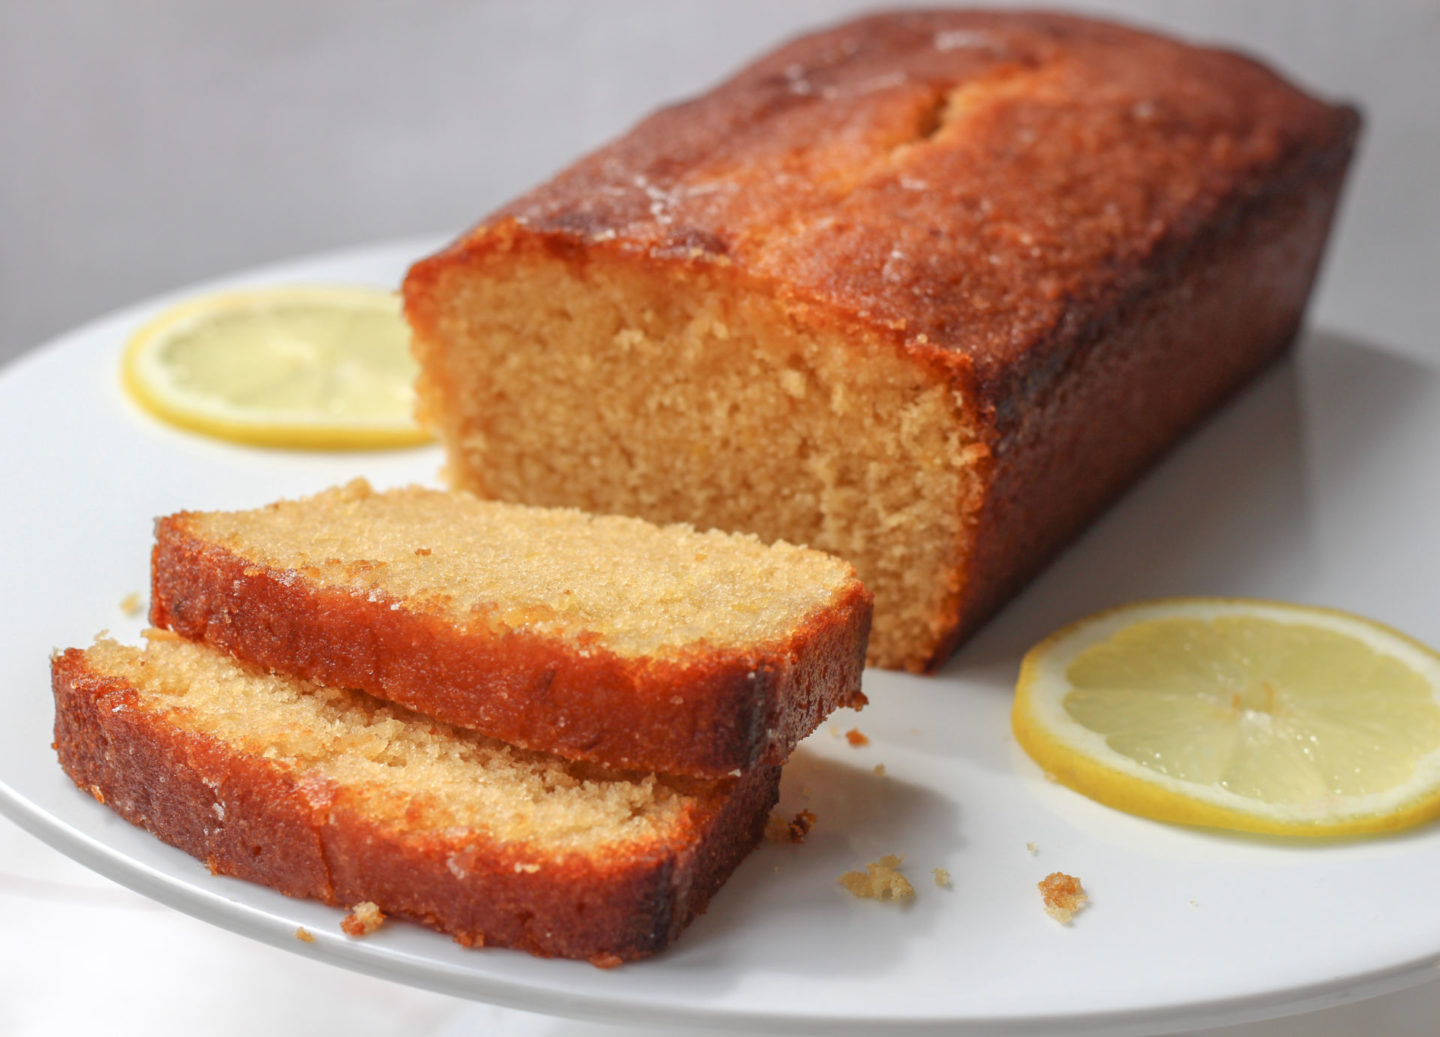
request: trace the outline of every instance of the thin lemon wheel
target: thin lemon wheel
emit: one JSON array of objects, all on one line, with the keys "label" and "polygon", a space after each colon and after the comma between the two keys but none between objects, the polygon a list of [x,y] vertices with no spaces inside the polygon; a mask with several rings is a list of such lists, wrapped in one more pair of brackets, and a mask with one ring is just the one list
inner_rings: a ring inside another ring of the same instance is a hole
[{"label": "thin lemon wheel", "polygon": [[1256,600],[1193,598],[1138,602],[1080,620],[1036,645],[1023,660],[1012,713],[1013,730],[1022,747],[1055,780],[1104,804],[1142,816],[1170,822],[1287,836],[1343,836],[1399,830],[1440,817],[1440,654],[1396,631],[1361,617],[1325,609]]},{"label": "thin lemon wheel", "polygon": [[145,410],[174,425],[227,440],[263,446],[328,449],[362,449],[415,445],[431,438],[413,419],[415,364],[409,352],[409,336],[394,293],[358,287],[280,287],[197,297],[168,310],[141,328],[128,342],[122,360],[123,385]]}]

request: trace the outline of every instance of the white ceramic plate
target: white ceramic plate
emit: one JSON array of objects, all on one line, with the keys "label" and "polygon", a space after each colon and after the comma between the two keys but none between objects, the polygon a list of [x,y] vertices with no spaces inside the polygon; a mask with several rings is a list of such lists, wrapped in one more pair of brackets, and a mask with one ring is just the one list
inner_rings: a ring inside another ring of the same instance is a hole
[{"label": "white ceramic plate", "polygon": [[[1009,689],[1025,646],[1089,611],[1141,597],[1178,594],[1254,595],[1322,604],[1365,613],[1432,644],[1440,643],[1440,556],[1432,535],[1440,505],[1440,374],[1359,343],[1319,334],[1180,448],[933,679],[868,672],[870,708],[812,736],[787,771],[784,806],[814,810],[820,822],[804,846],[761,846],[669,953],[613,971],[504,951],[470,951],[415,925],[394,924],[361,941],[340,935],[340,912],[209,873],[199,863],[126,824],[73,786],[54,762],[47,657],[52,648],[86,644],[102,627],[129,637],[142,626],[119,603],[146,588],[151,518],[181,508],[247,507],[365,475],[380,485],[437,481],[438,449],[369,454],[294,453],[229,446],[170,429],[139,413],[120,392],[115,365],[128,333],[179,294],[102,319],[28,355],[0,375],[6,586],[0,665],[7,710],[0,732],[0,809],[55,847],[114,879],[194,915],[293,952],[420,986],[514,1007],[587,1018],[802,1030],[942,1029],[961,1033],[1150,1033],[1239,1021],[1329,1005],[1422,981],[1440,964],[1440,828],[1354,844],[1296,845],[1172,828],[1113,812],[1045,781],[1008,732]],[[429,240],[290,264],[194,290],[295,282],[395,284]],[[902,853],[918,894],[906,907],[856,901],[836,887],[837,875],[889,852]],[[1094,903],[1065,929],[1043,914],[1035,882],[1056,869],[1080,876]],[[855,725],[871,739],[860,749],[837,735]],[[936,887],[932,868],[948,869],[953,888]],[[316,934],[313,945],[295,939],[299,925]]]}]

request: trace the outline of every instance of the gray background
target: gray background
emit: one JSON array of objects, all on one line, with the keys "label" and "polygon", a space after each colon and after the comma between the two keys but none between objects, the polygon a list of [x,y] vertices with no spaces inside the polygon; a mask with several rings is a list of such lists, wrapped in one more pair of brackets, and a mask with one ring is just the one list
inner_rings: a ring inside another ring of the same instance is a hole
[{"label": "gray background", "polygon": [[[0,0],[0,362],[111,308],[246,266],[398,236],[453,232],[665,101],[701,90],[761,48],[806,27],[881,4],[818,0],[715,2],[640,0],[449,3],[102,2]],[[0,999],[0,1029],[26,1037],[72,1029],[163,1037],[201,1032],[412,1032],[598,1035],[624,1032],[524,1017],[398,987],[270,951],[105,884],[0,819],[0,903],[10,920],[0,962],[21,996]],[[1440,273],[1440,3],[1405,0],[1366,4],[1331,0],[1130,1],[1086,6],[1265,55],[1304,84],[1365,108],[1367,133],[1313,314],[1314,324],[1439,363]],[[1236,1028],[1227,1037],[1334,1037],[1362,1032],[1408,1037],[1432,1034],[1440,1009],[1440,983],[1304,1018]]]},{"label": "gray background", "polygon": [[[299,254],[416,233],[455,231],[665,101],[701,90],[761,48],[797,31],[877,4],[832,0],[699,2],[539,0],[527,3],[394,3],[50,2],[0,2],[0,360],[118,305],[242,267]],[[1262,54],[1315,90],[1362,104],[1368,119],[1362,151],[1314,313],[1315,323],[1404,350],[1438,355],[1430,332],[1439,324],[1440,194],[1433,185],[1440,166],[1440,3],[1403,0],[1375,3],[1292,0],[1164,3],[1135,0],[1086,6]]]}]

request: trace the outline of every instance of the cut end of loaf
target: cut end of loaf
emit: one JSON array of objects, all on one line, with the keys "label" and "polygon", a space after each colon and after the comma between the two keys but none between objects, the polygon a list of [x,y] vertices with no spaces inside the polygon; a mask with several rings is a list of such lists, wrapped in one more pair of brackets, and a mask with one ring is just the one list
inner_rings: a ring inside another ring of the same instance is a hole
[{"label": "cut end of loaf", "polygon": [[584,261],[509,237],[502,229],[412,270],[405,289],[422,373],[421,410],[439,421],[453,482],[484,497],[639,516],[655,522],[687,522],[816,548],[848,560],[876,597],[868,660],[872,665],[921,670],[939,650],[952,623],[970,535],[966,516],[984,459],[950,379],[869,333],[832,323],[817,331],[798,306],[738,284],[719,265],[671,264],[663,272],[620,253],[593,254]]}]

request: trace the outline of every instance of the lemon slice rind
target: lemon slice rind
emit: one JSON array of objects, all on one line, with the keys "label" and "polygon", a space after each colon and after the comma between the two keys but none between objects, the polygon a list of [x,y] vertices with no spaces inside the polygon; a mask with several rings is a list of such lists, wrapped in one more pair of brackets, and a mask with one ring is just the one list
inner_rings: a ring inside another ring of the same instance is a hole
[{"label": "lemon slice rind", "polygon": [[1019,743],[1050,778],[1101,803],[1137,815],[1167,822],[1285,836],[1345,836],[1401,830],[1440,817],[1440,744],[1419,759],[1407,780],[1383,792],[1337,796],[1303,805],[1262,802],[1216,785],[1176,778],[1146,766],[1111,748],[1105,735],[1082,724],[1065,712],[1064,697],[1072,689],[1065,672],[1082,652],[1147,619],[1191,619],[1207,621],[1236,615],[1314,627],[1358,640],[1381,655],[1394,659],[1429,683],[1433,703],[1440,709],[1440,655],[1407,635],[1376,622],[1336,610],[1254,599],[1228,598],[1172,598],[1133,603],[1087,617],[1054,633],[1033,647],[1022,662],[1012,714],[1012,728]]},{"label": "lemon slice rind", "polygon": [[337,313],[398,312],[398,302],[390,291],[352,286],[279,286],[204,295],[179,303],[146,322],[129,339],[122,354],[121,378],[124,389],[144,410],[173,425],[220,439],[249,445],[301,449],[362,450],[419,445],[432,441],[431,433],[416,423],[409,409],[380,415],[326,412],[318,408],[254,410],[236,406],[215,395],[194,392],[179,384],[166,364],[162,349],[174,338],[213,319],[248,311],[263,313],[297,305],[331,308]]}]

